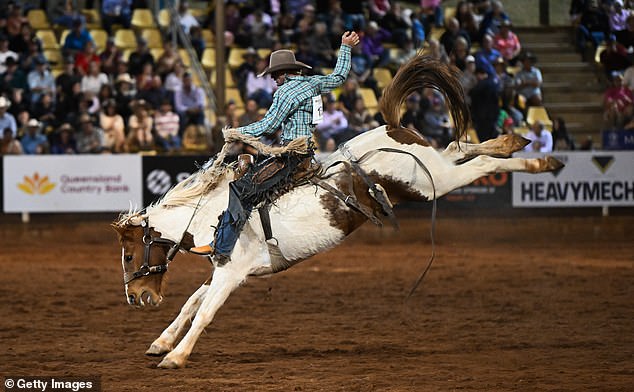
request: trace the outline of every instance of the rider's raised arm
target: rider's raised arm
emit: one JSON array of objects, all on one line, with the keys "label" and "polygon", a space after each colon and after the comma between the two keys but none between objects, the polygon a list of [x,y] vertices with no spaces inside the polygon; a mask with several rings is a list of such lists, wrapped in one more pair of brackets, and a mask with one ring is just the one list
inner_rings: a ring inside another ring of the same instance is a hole
[{"label": "rider's raised arm", "polygon": [[320,77],[320,83],[321,93],[329,92],[343,84],[347,78],[351,67],[351,49],[359,43],[359,36],[354,32],[346,32],[342,37],[342,43],[340,48],[337,62],[335,68],[331,74]]},{"label": "rider's raised arm", "polygon": [[265,115],[261,120],[245,126],[236,129],[241,133],[257,137],[258,137],[264,134],[274,133],[280,128],[283,123],[289,116],[299,105],[296,99],[288,94],[284,94],[279,90],[274,94],[272,104]]}]

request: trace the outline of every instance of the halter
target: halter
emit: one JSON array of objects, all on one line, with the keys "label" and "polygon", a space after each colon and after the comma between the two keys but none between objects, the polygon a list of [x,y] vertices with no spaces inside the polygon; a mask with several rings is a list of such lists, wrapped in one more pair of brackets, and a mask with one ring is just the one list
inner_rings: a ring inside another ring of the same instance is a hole
[{"label": "halter", "polygon": [[[180,242],[178,243],[164,238],[152,236],[147,218],[144,218],[141,224],[144,231],[142,241],[144,245],[144,259],[142,264],[138,271],[131,273],[124,272],[124,283],[126,285],[134,280],[148,275],[165,273],[168,269],[168,265],[174,258],[180,247]],[[170,246],[170,250],[167,252],[165,260],[162,264],[149,266],[151,248],[154,243],[161,244],[166,244]]]}]

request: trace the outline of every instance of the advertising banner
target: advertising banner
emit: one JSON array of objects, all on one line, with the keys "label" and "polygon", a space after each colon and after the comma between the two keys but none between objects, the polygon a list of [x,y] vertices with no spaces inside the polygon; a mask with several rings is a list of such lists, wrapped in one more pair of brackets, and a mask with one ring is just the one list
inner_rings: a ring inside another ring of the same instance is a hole
[{"label": "advertising banner", "polygon": [[[634,152],[589,151],[578,152],[556,152],[551,155],[562,161],[566,166],[557,172],[536,174],[520,173],[513,173],[512,199],[514,207],[581,207],[604,206],[634,206]],[[522,153],[515,156],[528,157],[534,157],[539,155]]]},{"label": "advertising banner", "polygon": [[634,130],[611,130],[609,131],[603,131],[602,136],[603,148],[607,150],[634,150]]},{"label": "advertising banner", "polygon": [[145,156],[142,161],[143,181],[143,201],[145,206],[157,200],[176,184],[185,179],[192,173],[198,170],[209,158],[209,156]]},{"label": "advertising banner", "polygon": [[498,173],[476,179],[473,183],[455,190],[440,199],[441,203],[446,203],[454,207],[463,208],[472,208],[476,206],[479,208],[492,208],[496,209],[503,208],[511,208],[511,194],[510,173]]},{"label": "advertising banner", "polygon": [[141,157],[137,155],[65,155],[63,156],[5,156],[3,171],[4,203],[4,212],[102,212],[127,210],[131,205],[140,207],[142,202],[141,175]]}]

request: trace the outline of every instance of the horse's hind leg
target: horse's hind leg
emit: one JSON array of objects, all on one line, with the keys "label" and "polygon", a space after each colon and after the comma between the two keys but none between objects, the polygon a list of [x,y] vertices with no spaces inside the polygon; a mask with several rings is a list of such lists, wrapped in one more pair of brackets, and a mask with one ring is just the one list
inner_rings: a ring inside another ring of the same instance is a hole
[{"label": "horse's hind leg", "polygon": [[463,142],[451,142],[448,146],[441,154],[445,158],[454,163],[459,162],[481,155],[485,155],[497,157],[508,157],[513,153],[522,150],[530,141],[519,135],[513,134],[507,134],[491,139],[479,144],[474,144]]},{"label": "horse's hind leg", "polygon": [[157,367],[164,368],[179,368],[183,367],[201,333],[204,329],[212,320],[215,314],[226,300],[233,290],[237,288],[249,273],[247,272],[242,273],[239,269],[232,269],[237,260],[233,260],[227,266],[215,269],[212,281],[208,289],[204,294],[200,307],[196,315],[188,332],[179,343],[176,348],[167,354]]},{"label": "horse's hind leg", "polygon": [[439,197],[453,190],[464,186],[485,175],[504,172],[521,172],[538,173],[559,170],[564,164],[554,158],[549,156],[541,158],[496,158],[484,155],[480,155],[469,161],[463,164],[456,165],[441,175],[436,175],[436,195]]},{"label": "horse's hind leg", "polygon": [[195,291],[182,307],[180,313],[174,320],[151,345],[146,352],[147,355],[161,355],[171,351],[176,340],[183,330],[186,324],[195,314],[199,308],[205,293],[209,290],[209,281],[208,281]]}]

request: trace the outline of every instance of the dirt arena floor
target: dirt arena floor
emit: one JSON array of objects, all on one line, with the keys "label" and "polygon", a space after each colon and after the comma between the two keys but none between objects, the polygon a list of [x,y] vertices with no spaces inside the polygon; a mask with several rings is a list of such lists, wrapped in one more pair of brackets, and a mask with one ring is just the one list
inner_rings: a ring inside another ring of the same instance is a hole
[{"label": "dirt arena floor", "polygon": [[365,226],[342,246],[270,278],[250,280],[231,297],[198,342],[185,370],[156,370],[159,359],[142,354],[208,274],[209,264],[202,258],[181,255],[172,263],[167,298],[159,308],[138,310],[125,305],[120,266],[120,251],[105,219],[76,220],[36,216],[28,226],[6,217],[0,225],[0,340],[2,344],[0,375],[102,376],[103,391],[584,391],[634,391],[634,217],[567,217],[477,218],[439,217],[437,258],[428,276],[411,300],[403,300],[430,253],[428,214],[415,213],[421,217],[402,221],[401,233]]}]

